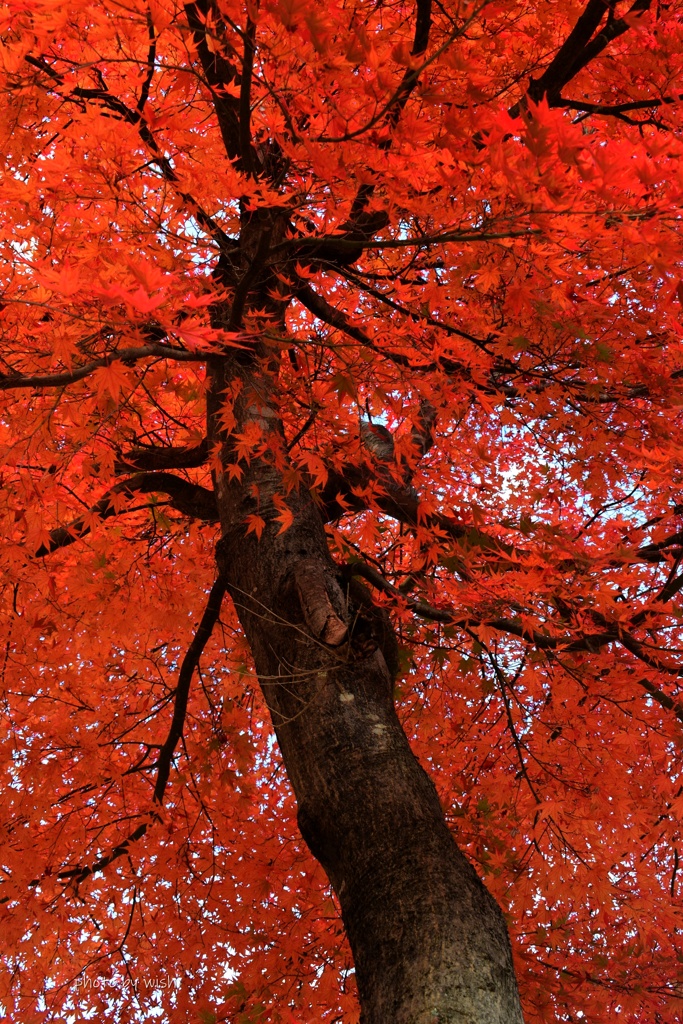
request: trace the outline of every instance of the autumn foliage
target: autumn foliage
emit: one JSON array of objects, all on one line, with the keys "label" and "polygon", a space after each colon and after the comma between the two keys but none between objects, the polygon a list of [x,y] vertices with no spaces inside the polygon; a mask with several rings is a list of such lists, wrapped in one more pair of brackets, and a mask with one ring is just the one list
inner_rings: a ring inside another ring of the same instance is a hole
[{"label": "autumn foliage", "polygon": [[[451,831],[507,917],[526,1021],[670,1024],[683,1012],[681,689],[683,557],[683,238],[683,9],[679,3],[548,0],[429,3],[412,0],[197,0],[196,4],[11,0],[0,10],[3,157],[0,286],[1,637],[0,1004],[14,1021],[143,1020],[351,1024],[359,1019],[352,960],[329,882],[304,844],[268,712],[235,606],[216,582],[217,479],[248,487],[252,467],[266,464],[280,482],[268,501],[253,486],[242,536],[286,535],[296,516],[292,496],[314,495],[335,562],[389,612],[398,636],[397,711],[415,752],[435,783]],[[217,400],[210,368],[259,366],[277,433],[237,415],[244,377],[227,375]]]}]

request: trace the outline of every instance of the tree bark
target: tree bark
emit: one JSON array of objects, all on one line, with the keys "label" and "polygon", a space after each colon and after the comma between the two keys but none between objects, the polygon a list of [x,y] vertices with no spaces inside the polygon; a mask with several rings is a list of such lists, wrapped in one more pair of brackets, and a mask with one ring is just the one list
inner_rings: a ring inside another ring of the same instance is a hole
[{"label": "tree bark", "polygon": [[[455,843],[447,827],[434,786],[411,751],[393,705],[396,642],[387,617],[358,582],[347,578],[330,556],[322,519],[309,493],[298,491],[285,496],[294,518],[291,526],[281,533],[272,496],[284,494],[280,472],[267,455],[241,464],[244,474],[239,482],[219,471],[215,480],[222,531],[216,556],[248,640],[288,774],[297,799],[299,825],[306,843],[324,868],[337,895],[353,955],[364,1024],[515,1024],[522,1021],[507,931],[501,911]],[[261,364],[241,358],[214,364],[209,408],[216,410],[229,382],[235,399],[232,412],[238,433],[257,422],[274,452],[282,442],[282,426],[269,398],[274,384]],[[245,519],[257,513],[266,523],[260,538],[245,532]],[[223,466],[235,461],[229,436],[222,435]]]}]

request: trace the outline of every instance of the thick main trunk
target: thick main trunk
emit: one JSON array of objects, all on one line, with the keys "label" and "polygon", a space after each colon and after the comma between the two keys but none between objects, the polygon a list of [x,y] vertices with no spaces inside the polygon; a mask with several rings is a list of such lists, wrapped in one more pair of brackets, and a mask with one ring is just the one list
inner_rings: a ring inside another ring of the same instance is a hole
[{"label": "thick main trunk", "polygon": [[[356,582],[348,583],[330,557],[321,518],[308,494],[290,494],[287,499],[295,519],[290,529],[279,534],[271,497],[281,491],[279,473],[265,460],[254,460],[239,485],[218,474],[217,491],[222,530],[218,559],[249,642],[299,809],[299,824],[305,840],[324,868],[339,899],[354,958],[364,1024],[515,1024],[522,1021],[506,927],[500,910],[454,842],[445,822],[434,786],[413,755],[393,706],[393,637],[386,619]],[[264,432],[279,430],[267,401],[265,380],[251,387],[246,379],[235,410],[237,422],[259,421]],[[267,523],[260,540],[245,531],[245,518],[256,511]]]}]

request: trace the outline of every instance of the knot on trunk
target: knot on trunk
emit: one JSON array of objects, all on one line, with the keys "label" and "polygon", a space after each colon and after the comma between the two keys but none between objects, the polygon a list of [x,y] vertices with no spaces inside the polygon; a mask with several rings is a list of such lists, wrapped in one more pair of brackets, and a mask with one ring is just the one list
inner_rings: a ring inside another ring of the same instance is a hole
[{"label": "knot on trunk", "polygon": [[348,628],[343,616],[345,604],[340,588],[324,565],[318,560],[307,558],[299,560],[294,570],[294,581],[305,622],[313,635],[327,645],[338,646],[347,638]]}]

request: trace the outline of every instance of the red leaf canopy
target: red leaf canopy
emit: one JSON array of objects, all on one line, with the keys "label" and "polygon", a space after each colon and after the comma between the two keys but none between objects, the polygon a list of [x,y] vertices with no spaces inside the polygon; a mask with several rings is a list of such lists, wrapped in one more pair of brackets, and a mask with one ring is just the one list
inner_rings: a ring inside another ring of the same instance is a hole
[{"label": "red leaf canopy", "polygon": [[[682,118],[683,22],[679,1],[434,3],[297,0],[70,4],[11,0],[2,13],[0,356],[2,490],[0,915],[5,951],[0,1002],[16,1020],[339,1021],[357,1021],[352,965],[328,882],[299,838],[291,795],[233,607],[203,611],[214,577],[216,452],[205,444],[206,364],[218,353],[259,351],[276,370],[282,449],[271,452],[259,427],[236,435],[231,480],[266,455],[283,476],[275,512],[259,508],[243,527],[259,536],[272,513],[286,532],[292,521],[287,494],[309,487],[324,511],[332,554],[363,577],[398,629],[402,675],[395,700],[411,744],[434,779],[453,833],[507,914],[527,1021],[669,1022],[682,1013],[681,818],[683,451],[680,441],[683,368]],[[212,318],[243,218],[276,207],[287,211],[287,230],[252,261],[271,268],[287,317],[274,328],[236,292],[246,311],[238,326]],[[154,799],[184,660],[201,617],[215,626],[203,652],[160,801]],[[248,144],[241,156],[230,150],[229,127],[239,113]],[[227,390],[220,418],[230,432],[235,394]]]}]

